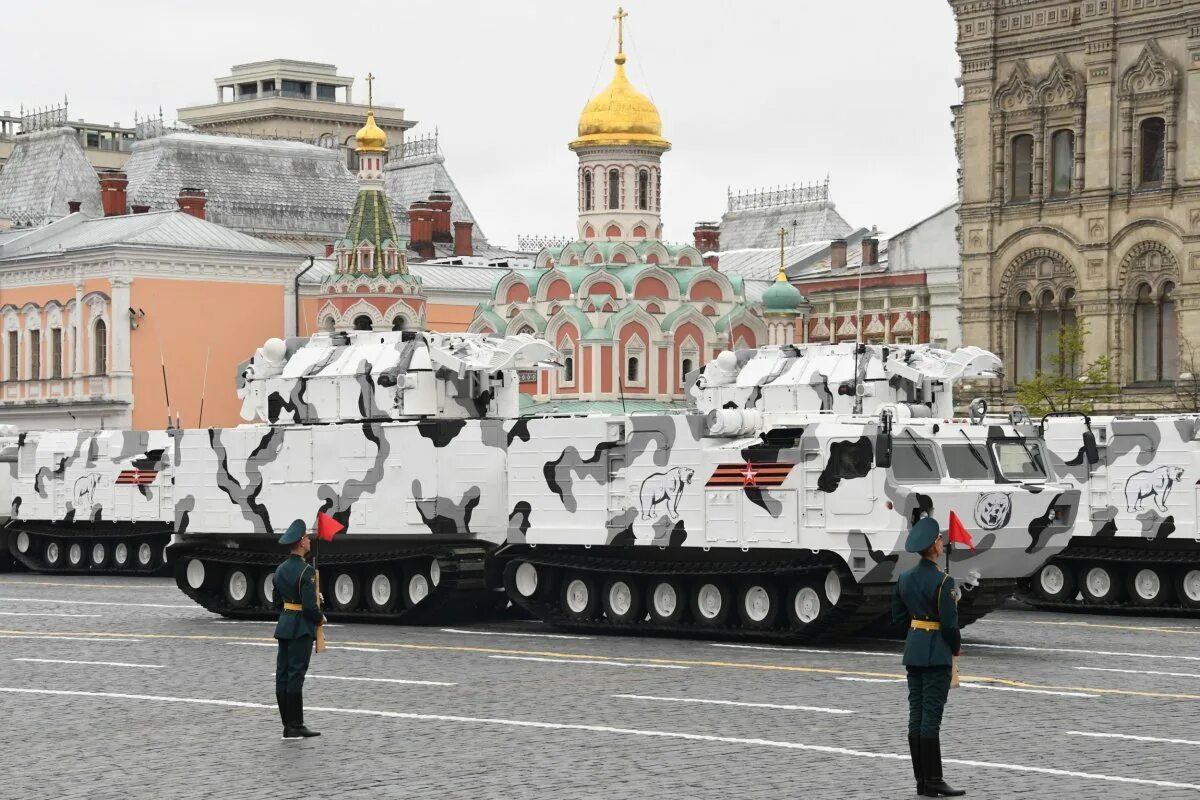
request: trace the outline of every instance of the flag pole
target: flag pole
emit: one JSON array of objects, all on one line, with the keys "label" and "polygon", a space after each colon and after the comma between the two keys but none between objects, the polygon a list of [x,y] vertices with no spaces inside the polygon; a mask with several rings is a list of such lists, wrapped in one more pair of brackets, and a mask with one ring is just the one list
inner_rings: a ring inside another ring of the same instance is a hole
[{"label": "flag pole", "polygon": [[[318,610],[321,611],[321,596],[319,570],[318,561],[320,536],[319,535],[319,520],[318,522],[317,535],[313,547],[313,557],[314,577]],[[315,642],[315,652],[320,653],[325,651],[326,647],[323,624],[318,624],[316,629]]]}]

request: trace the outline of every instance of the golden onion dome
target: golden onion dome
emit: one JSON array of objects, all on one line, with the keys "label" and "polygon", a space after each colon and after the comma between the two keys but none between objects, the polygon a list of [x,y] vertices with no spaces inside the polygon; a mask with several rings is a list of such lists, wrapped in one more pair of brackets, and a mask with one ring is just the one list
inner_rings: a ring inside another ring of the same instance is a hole
[{"label": "golden onion dome", "polygon": [[649,99],[634,88],[626,76],[624,66],[627,57],[620,51],[615,58],[616,71],[610,85],[589,101],[580,116],[578,124],[578,137],[569,144],[571,150],[594,146],[619,145],[637,145],[667,150],[672,146],[663,136],[661,118],[657,108]]},{"label": "golden onion dome", "polygon": [[386,152],[387,137],[385,132],[376,125],[373,109],[369,109],[365,125],[356,133],[356,151],[360,153],[369,152]]}]

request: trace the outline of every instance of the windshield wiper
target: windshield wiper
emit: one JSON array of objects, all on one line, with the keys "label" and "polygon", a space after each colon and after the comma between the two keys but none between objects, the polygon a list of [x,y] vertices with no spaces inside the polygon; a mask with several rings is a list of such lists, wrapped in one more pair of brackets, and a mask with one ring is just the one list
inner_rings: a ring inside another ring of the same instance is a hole
[{"label": "windshield wiper", "polygon": [[911,430],[906,428],[905,432],[913,443],[913,447],[915,452],[927,470],[931,472],[931,473],[935,471],[925,454],[921,451],[917,441]]},{"label": "windshield wiper", "polygon": [[1026,453],[1032,465],[1041,473],[1042,477],[1046,477],[1046,471],[1039,457],[1034,455],[1033,453],[1025,443],[1023,439],[1017,439]]},{"label": "windshield wiper", "polygon": [[986,470],[990,471],[987,463],[977,449],[976,445],[972,442],[963,429],[959,428],[960,434],[966,439],[972,454],[981,466]]}]

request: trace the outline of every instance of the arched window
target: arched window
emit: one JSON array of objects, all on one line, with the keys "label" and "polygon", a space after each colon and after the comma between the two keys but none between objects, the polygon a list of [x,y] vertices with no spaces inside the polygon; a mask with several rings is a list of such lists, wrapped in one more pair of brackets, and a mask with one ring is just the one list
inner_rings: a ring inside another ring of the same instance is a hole
[{"label": "arched window", "polygon": [[373,323],[371,319],[368,315],[359,315],[354,318],[353,323],[354,330],[361,331],[369,331],[373,329]]},{"label": "arched window", "polygon": [[1178,324],[1174,297],[1174,283],[1167,282],[1157,294],[1147,283],[1139,286],[1135,301],[1134,322],[1134,381],[1160,381],[1176,379],[1178,372]]},{"label": "arched window", "polygon": [[518,335],[523,334],[533,335],[535,332],[533,328],[527,324],[521,327],[517,332]]},{"label": "arched window", "polygon": [[332,332],[335,328],[335,319],[331,316],[327,316],[321,323],[321,329],[326,332]]},{"label": "arched window", "polygon": [[405,318],[401,315],[397,315],[392,321],[392,331],[403,331],[406,326]]},{"label": "arched window", "polygon": [[608,209],[618,209],[620,206],[620,173],[616,168],[608,170]]},{"label": "arched window", "polygon": [[1165,156],[1165,120],[1160,117],[1151,117],[1142,121],[1140,125],[1139,150],[1140,162],[1140,184],[1146,186],[1153,186],[1161,183],[1163,179]]},{"label": "arched window", "polygon": [[1011,189],[1011,199],[1015,201],[1026,201],[1031,198],[1033,179],[1033,137],[1027,134],[1017,136],[1012,140],[1011,163],[1012,184]]},{"label": "arched window", "polygon": [[638,356],[632,356],[628,358],[626,380],[630,382],[636,382],[640,381],[640,362]]},{"label": "arched window", "polygon": [[30,359],[29,380],[39,380],[42,378],[41,361],[41,330],[36,328],[29,331],[30,345]]},{"label": "arched window", "polygon": [[8,375],[8,379],[14,381],[19,380],[20,353],[19,346],[19,332],[14,330],[8,332],[7,337]]},{"label": "arched window", "polygon": [[1055,197],[1069,196],[1074,175],[1074,133],[1069,130],[1060,130],[1053,133],[1051,141],[1051,168],[1052,172],[1051,195]]},{"label": "arched window", "polygon": [[563,374],[562,383],[572,383],[574,380],[574,358],[568,355],[564,360]]},{"label": "arched window", "polygon": [[691,358],[685,358],[681,360],[680,375],[680,382],[682,386],[688,374],[693,368],[693,362]]},{"label": "arched window", "polygon": [[637,195],[637,208],[643,210],[648,209],[649,201],[648,202],[649,186],[649,172],[643,168],[638,174]]},{"label": "arched window", "polygon": [[1078,365],[1060,363],[1058,359],[1058,342],[1060,330],[1076,324],[1076,313],[1073,306],[1075,289],[1064,289],[1061,303],[1056,302],[1053,291],[1043,290],[1035,302],[1028,292],[1021,292],[1018,298],[1015,317],[1014,348],[1015,380],[1019,382],[1031,379],[1039,372],[1069,372],[1073,374]]},{"label": "arched window", "polygon": [[96,321],[93,331],[93,374],[100,375],[107,374],[107,354],[108,350],[107,335],[107,326],[103,319]]},{"label": "arched window", "polygon": [[589,211],[593,209],[593,178],[591,170],[585,170],[583,178],[583,209]]}]

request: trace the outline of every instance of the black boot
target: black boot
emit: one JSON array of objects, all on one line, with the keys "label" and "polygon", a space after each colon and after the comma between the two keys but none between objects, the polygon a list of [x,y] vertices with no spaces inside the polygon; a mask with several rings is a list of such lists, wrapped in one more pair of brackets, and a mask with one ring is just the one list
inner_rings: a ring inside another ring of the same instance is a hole
[{"label": "black boot", "polygon": [[909,734],[908,740],[914,775],[916,780],[917,794],[923,796],[925,791],[925,783],[923,775],[923,765],[921,761],[920,740],[919,735]]},{"label": "black boot", "polygon": [[295,729],[295,695],[285,692],[280,694],[281,698],[281,716],[283,717],[284,727],[282,739],[286,741],[299,741],[304,737]]},{"label": "black boot", "polygon": [[940,739],[922,737],[919,745],[924,777],[924,796],[931,797],[953,797],[965,795],[965,790],[958,790],[946,783],[943,778]]},{"label": "black boot", "polygon": [[304,738],[320,736],[320,733],[309,729],[305,726],[303,718],[303,706],[302,691],[294,694],[290,695],[292,704],[292,730],[295,735]]}]

